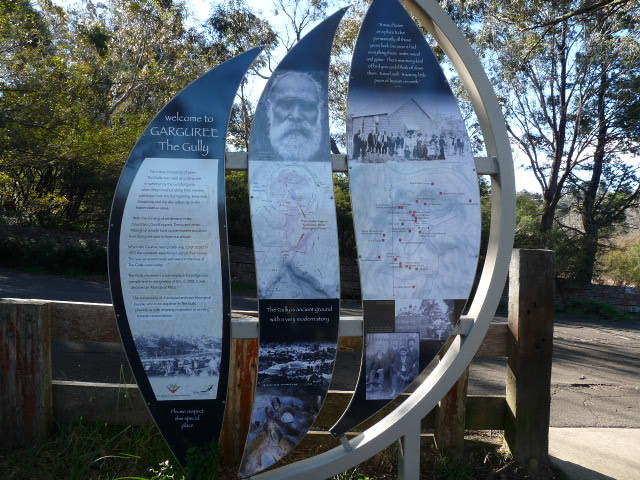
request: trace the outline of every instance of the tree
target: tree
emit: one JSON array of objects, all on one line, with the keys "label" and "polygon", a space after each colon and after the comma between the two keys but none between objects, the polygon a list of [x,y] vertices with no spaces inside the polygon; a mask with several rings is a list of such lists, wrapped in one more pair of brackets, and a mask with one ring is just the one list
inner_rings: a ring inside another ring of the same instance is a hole
[{"label": "tree", "polygon": [[584,129],[582,121],[584,103],[595,91],[588,72],[591,63],[578,61],[582,57],[584,27],[575,16],[542,29],[531,28],[549,18],[555,18],[571,7],[571,0],[556,2],[532,0],[514,3],[493,1],[488,8],[480,37],[492,72],[506,110],[507,124],[512,140],[529,161],[530,166],[540,185],[543,197],[543,208],[539,227],[541,231],[551,231],[557,205],[563,195],[566,182],[575,167],[585,161],[591,137]]},{"label": "tree", "polygon": [[[218,64],[232,57],[262,44],[266,48],[251,68],[251,76],[263,77],[262,70],[269,66],[273,53],[279,42],[277,34],[268,22],[260,18],[248,8],[243,0],[230,0],[216,6],[205,24],[206,37],[201,50],[212,64]],[[241,83],[237,100],[231,115],[229,130],[229,142],[236,148],[248,150],[250,129],[253,118],[255,107],[248,89],[248,81],[245,77]]]},{"label": "tree", "polygon": [[[189,53],[196,34],[184,27],[184,7],[168,2],[114,0],[105,5],[86,2],[82,9],[66,11],[44,0],[36,8],[29,2],[22,2],[19,8],[6,8],[0,24],[1,54],[0,97],[0,151],[2,214],[15,222],[51,227],[105,231],[110,202],[120,170],[133,144],[152,115],[187,82],[197,77],[203,68],[199,59]],[[14,25],[25,25],[27,33],[16,34]]]},{"label": "tree", "polygon": [[[626,211],[639,205],[640,184],[635,168],[625,163],[619,156],[630,153],[638,154],[640,141],[640,101],[637,95],[637,88],[640,84],[640,40],[638,29],[640,22],[640,3],[604,15],[604,12],[598,12],[587,25],[584,62],[592,62],[591,72],[594,77],[595,94],[585,102],[584,124],[594,132],[592,161],[579,168],[578,173],[570,177],[571,190],[576,202],[575,207],[581,218],[582,228],[581,236],[582,258],[576,273],[576,279],[587,284],[592,279],[600,242],[615,234],[617,227],[624,226]],[[589,177],[583,180],[580,174],[586,171]]]}]

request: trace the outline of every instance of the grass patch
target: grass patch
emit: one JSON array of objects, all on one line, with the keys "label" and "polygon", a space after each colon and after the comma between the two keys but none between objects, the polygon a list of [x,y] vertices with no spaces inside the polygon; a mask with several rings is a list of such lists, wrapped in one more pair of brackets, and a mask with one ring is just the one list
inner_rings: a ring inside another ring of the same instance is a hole
[{"label": "grass patch", "polygon": [[34,447],[0,452],[0,476],[6,480],[111,480],[118,477],[127,476],[150,477],[150,472],[171,458],[171,464],[175,462],[163,439],[154,426],[127,427],[96,423],[78,422],[57,425],[55,433],[51,439]]},{"label": "grass patch", "polygon": [[606,303],[592,300],[580,300],[568,304],[563,310],[567,313],[587,316],[588,317],[603,319],[620,320],[628,320],[637,318],[637,315],[620,312],[610,305]]},{"label": "grass patch", "polygon": [[[119,426],[80,422],[58,425],[54,437],[36,447],[0,452],[0,477],[4,480],[223,480],[237,479],[236,468],[219,461],[217,448],[210,447],[190,452],[191,463],[186,473],[178,465],[155,426]],[[523,480],[533,478],[503,450],[500,435],[479,433],[466,439],[464,457],[457,461],[445,457],[436,449],[430,437],[423,437],[421,460],[422,478],[433,480],[482,480],[486,479]],[[393,444],[356,468],[335,476],[333,480],[397,480],[397,444]],[[314,455],[326,449],[327,445],[305,441],[285,459],[290,462]],[[560,473],[548,469],[534,477],[540,480],[562,480]],[[223,471],[217,472],[220,464]]]}]

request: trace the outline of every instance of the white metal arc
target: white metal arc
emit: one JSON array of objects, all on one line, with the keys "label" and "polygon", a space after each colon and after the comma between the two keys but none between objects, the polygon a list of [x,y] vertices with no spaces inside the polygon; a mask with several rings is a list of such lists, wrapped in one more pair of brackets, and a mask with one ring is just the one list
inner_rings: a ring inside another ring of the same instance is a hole
[{"label": "white metal arc", "polygon": [[468,315],[462,320],[473,324],[465,338],[459,335],[451,345],[429,377],[397,408],[376,424],[352,439],[348,443],[318,455],[254,476],[253,480],[325,479],[357,465],[406,435],[415,435],[415,427],[438,403],[454,384],[470,363],[482,342],[494,315],[506,280],[512,247],[515,222],[515,186],[512,157],[504,119],[492,87],[479,60],[460,31],[439,5],[432,0],[406,0],[405,5],[432,34],[456,68],[472,101],[483,132],[487,155],[497,158],[498,172],[492,176],[492,205],[489,244],[479,284]]}]

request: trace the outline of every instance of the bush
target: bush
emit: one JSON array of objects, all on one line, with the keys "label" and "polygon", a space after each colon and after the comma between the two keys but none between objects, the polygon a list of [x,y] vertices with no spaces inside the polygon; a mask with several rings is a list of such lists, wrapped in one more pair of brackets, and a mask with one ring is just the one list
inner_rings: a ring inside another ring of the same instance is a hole
[{"label": "bush", "polygon": [[570,313],[579,314],[598,318],[609,319],[614,319],[614,320],[627,318],[625,314],[616,310],[614,307],[606,303],[588,300],[576,301],[566,306],[566,311]]},{"label": "bush", "polygon": [[0,238],[0,266],[71,275],[107,275],[107,254],[105,246],[96,240],[81,240],[57,239],[48,237],[36,238],[21,237],[12,235],[7,235]]},{"label": "bush", "polygon": [[603,273],[613,281],[617,285],[633,286],[640,287],[640,240],[618,249],[610,251],[602,257]]}]

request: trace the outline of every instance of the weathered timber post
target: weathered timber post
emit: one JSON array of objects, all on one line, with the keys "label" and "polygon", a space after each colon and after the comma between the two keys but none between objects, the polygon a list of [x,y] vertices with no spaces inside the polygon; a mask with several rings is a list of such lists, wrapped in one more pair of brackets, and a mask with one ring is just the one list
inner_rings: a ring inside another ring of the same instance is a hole
[{"label": "weathered timber post", "polygon": [[241,338],[232,340],[230,364],[231,365],[225,415],[221,437],[221,443],[223,447],[223,457],[226,464],[239,464],[242,456],[245,441],[249,428],[256,383],[259,342],[257,338]]},{"label": "weathered timber post", "polygon": [[547,250],[514,249],[509,270],[509,344],[506,392],[508,410],[505,428],[505,439],[514,457],[534,473],[548,463],[548,437],[550,413],[550,394],[553,336],[555,265],[554,252]]},{"label": "weathered timber post", "polygon": [[438,449],[447,457],[452,460],[462,460],[464,449],[465,417],[466,417],[466,399],[469,374],[468,367],[463,374],[439,403],[435,416],[434,440]]},{"label": "weathered timber post", "polygon": [[[466,399],[469,374],[469,368],[467,368],[458,380],[444,397],[440,401],[435,413],[434,438],[437,447],[444,455],[452,460],[462,460],[464,449],[464,440],[466,409]],[[459,342],[462,338],[452,340]]]},{"label": "weathered timber post", "polygon": [[47,302],[10,300],[0,300],[0,446],[7,448],[27,446],[46,438],[53,428],[51,370],[51,325],[50,308]]}]

